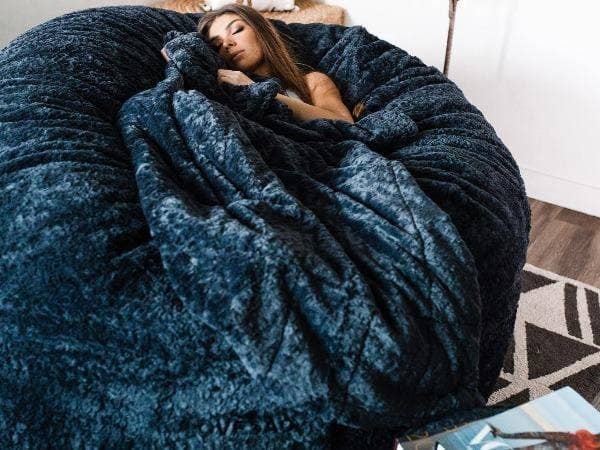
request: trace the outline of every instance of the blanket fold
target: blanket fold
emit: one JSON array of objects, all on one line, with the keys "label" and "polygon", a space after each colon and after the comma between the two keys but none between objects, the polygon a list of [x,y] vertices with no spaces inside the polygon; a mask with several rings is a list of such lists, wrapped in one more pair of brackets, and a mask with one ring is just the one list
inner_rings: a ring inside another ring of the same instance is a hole
[{"label": "blanket fold", "polygon": [[[142,207],[173,286],[187,308],[228,343],[240,359],[247,373],[266,387],[273,399],[286,406],[318,400],[328,407],[327,415],[342,424],[365,427],[409,424],[458,406],[480,406],[484,402],[477,390],[478,343],[480,331],[480,310],[476,272],[471,256],[447,215],[426,197],[400,162],[387,159],[369,147],[400,142],[416,133],[415,123],[396,109],[385,110],[352,124],[340,121],[310,120],[307,128],[322,135],[322,141],[295,142],[293,129],[279,127],[273,121],[261,122],[273,101],[270,81],[255,83],[226,98],[215,94],[215,89],[179,91],[184,75],[192,78],[197,71],[192,58],[182,57],[188,52],[211,52],[205,43],[196,39],[191,49],[172,54],[179,71],[167,71],[169,77],[159,86],[124,103],[119,122],[133,156]],[[190,79],[188,83],[201,87],[201,80]],[[194,189],[184,188],[180,179],[192,184]],[[184,166],[171,163],[188,158]]]},{"label": "blanket fold", "polygon": [[[513,327],[529,228],[528,205],[518,167],[491,126],[453,82],[417,58],[358,27],[272,22],[291,39],[302,62],[332,77],[350,111],[360,102],[365,110],[355,123],[321,119],[300,121],[276,98],[282,83],[275,78],[256,78],[254,85],[234,86],[215,82],[224,63],[196,31],[198,17],[154,8],[129,6],[97,8],[67,14],[31,29],[0,51],[0,373],[0,448],[55,448],[376,449],[391,446],[394,437],[433,423],[455,424],[488,411],[483,406],[496,381]],[[159,51],[164,45],[172,61],[166,64]]]}]

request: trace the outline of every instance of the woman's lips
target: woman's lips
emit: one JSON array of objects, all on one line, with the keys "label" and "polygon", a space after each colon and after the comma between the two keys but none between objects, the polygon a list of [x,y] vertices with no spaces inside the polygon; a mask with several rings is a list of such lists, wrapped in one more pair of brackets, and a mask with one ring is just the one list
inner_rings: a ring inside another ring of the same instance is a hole
[{"label": "woman's lips", "polygon": [[245,51],[241,50],[232,57],[232,61],[236,60],[236,59]]}]

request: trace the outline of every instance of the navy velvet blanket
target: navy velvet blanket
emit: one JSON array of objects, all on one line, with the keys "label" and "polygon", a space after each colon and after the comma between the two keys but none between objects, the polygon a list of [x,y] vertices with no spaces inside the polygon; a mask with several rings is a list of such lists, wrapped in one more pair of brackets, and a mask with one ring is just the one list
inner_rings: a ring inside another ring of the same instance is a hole
[{"label": "navy velvet blanket", "polygon": [[[296,121],[288,108],[274,98],[280,88],[276,78],[245,86],[217,85],[216,72],[224,63],[194,31],[196,17],[136,6],[83,11],[58,18],[19,37],[0,54],[0,362],[0,444],[18,448],[41,446],[107,448],[368,448],[391,444],[390,438],[444,417],[478,418],[496,380],[512,330],[529,231],[529,211],[517,164],[478,109],[468,102],[458,87],[435,69],[358,27],[274,23],[280,30],[296,39],[301,59],[335,80],[349,109],[361,101],[366,107],[356,124],[330,120]],[[165,67],[159,52],[165,36],[172,61]]]}]

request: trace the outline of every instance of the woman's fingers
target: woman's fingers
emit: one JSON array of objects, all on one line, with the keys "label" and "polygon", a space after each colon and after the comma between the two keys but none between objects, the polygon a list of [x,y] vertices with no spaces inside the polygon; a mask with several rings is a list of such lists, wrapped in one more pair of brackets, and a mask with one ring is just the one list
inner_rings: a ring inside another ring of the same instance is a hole
[{"label": "woman's fingers", "polygon": [[220,83],[225,82],[227,76],[220,68],[217,73],[217,81]]},{"label": "woman's fingers", "polygon": [[225,69],[218,69],[217,74],[217,80],[220,82],[226,82],[231,84],[240,85],[246,85],[254,83],[247,75],[240,71],[237,71]]},{"label": "woman's fingers", "polygon": [[166,61],[168,62],[170,59],[167,53],[165,48],[163,47],[161,50],[161,54]]},{"label": "woman's fingers", "polygon": [[217,72],[217,79],[218,83],[222,83],[224,80],[224,76],[223,69],[218,69]]},{"label": "woman's fingers", "polygon": [[217,76],[218,81],[223,82],[231,82],[231,70],[223,69],[218,69]]}]

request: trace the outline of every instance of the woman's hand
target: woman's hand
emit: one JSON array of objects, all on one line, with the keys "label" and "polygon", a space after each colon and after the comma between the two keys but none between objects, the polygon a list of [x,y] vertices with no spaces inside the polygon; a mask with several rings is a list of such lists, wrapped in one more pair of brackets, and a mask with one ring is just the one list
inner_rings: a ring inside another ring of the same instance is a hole
[{"label": "woman's hand", "polygon": [[217,80],[219,84],[223,83],[223,82],[235,85],[247,85],[252,84],[255,82],[252,80],[242,72],[233,70],[223,69],[218,69],[217,74]]},{"label": "woman's hand", "polygon": [[161,54],[166,61],[168,62],[170,59],[165,48],[163,47],[161,50]]}]

